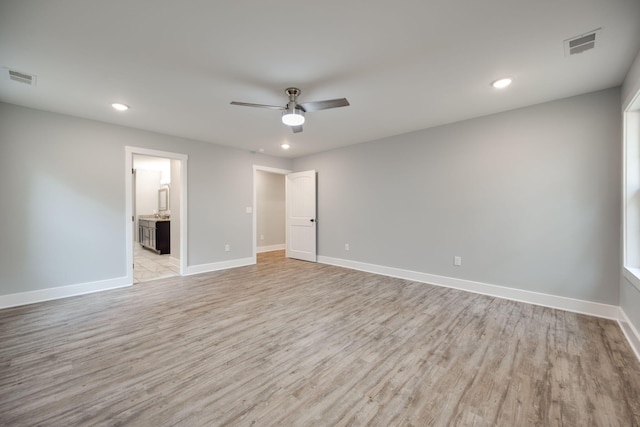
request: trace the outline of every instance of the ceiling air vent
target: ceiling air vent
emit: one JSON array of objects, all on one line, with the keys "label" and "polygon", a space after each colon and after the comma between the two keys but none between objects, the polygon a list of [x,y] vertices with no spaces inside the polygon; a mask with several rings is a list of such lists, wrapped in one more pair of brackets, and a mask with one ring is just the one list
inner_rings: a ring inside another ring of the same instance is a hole
[{"label": "ceiling air vent", "polygon": [[599,28],[589,32],[573,38],[564,41],[565,56],[569,56],[581,53],[594,48],[596,44],[596,39],[601,29]]},{"label": "ceiling air vent", "polygon": [[11,80],[17,82],[34,86],[36,85],[36,76],[34,75],[6,68],[3,68],[3,72],[5,79]]}]

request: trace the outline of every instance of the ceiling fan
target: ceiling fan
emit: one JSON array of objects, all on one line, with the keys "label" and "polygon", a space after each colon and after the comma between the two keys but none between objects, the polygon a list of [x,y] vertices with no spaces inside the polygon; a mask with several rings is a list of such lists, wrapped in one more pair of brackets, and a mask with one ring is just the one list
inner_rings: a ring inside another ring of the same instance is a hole
[{"label": "ceiling fan", "polygon": [[279,106],[239,102],[234,101],[230,104],[237,105],[282,110],[282,122],[291,127],[294,133],[302,132],[302,126],[305,121],[304,113],[328,109],[348,106],[350,105],[346,98],[342,98],[320,101],[297,103],[297,98],[301,93],[300,89],[293,87],[285,89],[285,94],[289,96],[289,101],[286,106]]}]

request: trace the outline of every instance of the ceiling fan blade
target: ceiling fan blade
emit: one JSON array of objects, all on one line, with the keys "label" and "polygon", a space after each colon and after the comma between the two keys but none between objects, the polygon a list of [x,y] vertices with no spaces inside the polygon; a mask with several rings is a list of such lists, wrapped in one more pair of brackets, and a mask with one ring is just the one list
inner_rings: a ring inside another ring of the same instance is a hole
[{"label": "ceiling fan blade", "polygon": [[349,106],[350,104],[346,98],[340,98],[338,99],[326,100],[322,101],[308,102],[298,104],[298,106],[302,107],[306,112],[310,112],[328,109]]},{"label": "ceiling fan blade", "polygon": [[246,106],[253,107],[264,108],[280,110],[284,110],[287,108],[286,107],[270,105],[239,102],[234,101],[229,104],[233,105]]},{"label": "ceiling fan blade", "polygon": [[297,126],[291,126],[293,133],[299,133],[303,131],[303,126],[301,125]]}]

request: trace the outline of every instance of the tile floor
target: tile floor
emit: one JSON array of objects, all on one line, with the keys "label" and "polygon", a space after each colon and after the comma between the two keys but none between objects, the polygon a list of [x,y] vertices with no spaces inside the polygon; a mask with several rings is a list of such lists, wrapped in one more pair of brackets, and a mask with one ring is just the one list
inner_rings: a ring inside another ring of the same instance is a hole
[{"label": "tile floor", "polygon": [[175,260],[171,260],[169,254],[165,255],[159,255],[149,250],[142,248],[139,243],[134,243],[134,284],[167,277],[178,276],[180,271],[179,265],[175,264]]}]

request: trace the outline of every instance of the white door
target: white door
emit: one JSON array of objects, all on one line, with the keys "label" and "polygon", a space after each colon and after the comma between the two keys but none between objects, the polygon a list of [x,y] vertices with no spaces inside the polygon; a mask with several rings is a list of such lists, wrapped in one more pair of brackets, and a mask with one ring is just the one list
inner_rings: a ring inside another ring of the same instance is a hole
[{"label": "white door", "polygon": [[316,174],[315,170],[288,174],[286,181],[286,257],[316,262]]}]

